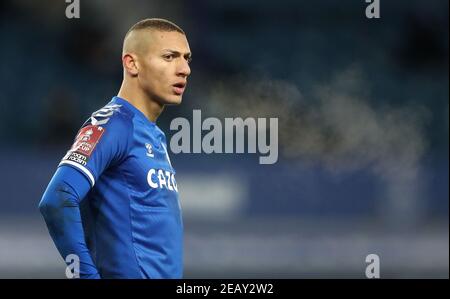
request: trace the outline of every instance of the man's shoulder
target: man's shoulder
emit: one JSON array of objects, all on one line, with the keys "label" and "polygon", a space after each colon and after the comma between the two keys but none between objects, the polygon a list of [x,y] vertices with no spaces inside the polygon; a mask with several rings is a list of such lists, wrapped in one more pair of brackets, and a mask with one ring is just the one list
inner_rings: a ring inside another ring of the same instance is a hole
[{"label": "man's shoulder", "polygon": [[123,122],[128,123],[132,121],[132,113],[128,110],[126,106],[119,104],[110,102],[104,106],[100,109],[92,113],[91,117],[89,119],[92,125],[105,125],[109,123],[118,123]]},{"label": "man's shoulder", "polygon": [[117,130],[123,130],[127,131],[132,129],[133,125],[133,120],[132,122],[133,114],[123,105],[112,102],[110,102],[104,106],[100,109],[95,111],[91,115],[85,122],[82,127],[89,126],[101,126],[105,128],[113,128]]}]

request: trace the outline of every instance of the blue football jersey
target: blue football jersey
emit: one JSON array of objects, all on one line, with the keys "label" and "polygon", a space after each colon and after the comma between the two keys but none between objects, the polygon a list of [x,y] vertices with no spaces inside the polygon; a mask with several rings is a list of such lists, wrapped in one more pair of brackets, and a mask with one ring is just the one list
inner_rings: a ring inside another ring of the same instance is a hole
[{"label": "blue football jersey", "polygon": [[115,96],[107,105],[93,114],[80,130],[72,147],[60,162],[59,166],[66,165],[74,168],[81,172],[91,184],[92,188],[81,204],[81,209],[86,241],[93,260],[102,278],[181,278],[183,270],[183,225],[175,173],[168,155],[165,135],[156,124],[148,120],[145,115],[127,101]]}]

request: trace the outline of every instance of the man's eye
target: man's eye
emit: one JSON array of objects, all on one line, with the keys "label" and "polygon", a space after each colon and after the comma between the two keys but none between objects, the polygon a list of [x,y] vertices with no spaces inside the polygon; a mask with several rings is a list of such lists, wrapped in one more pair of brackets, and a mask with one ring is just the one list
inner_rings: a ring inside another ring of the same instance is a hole
[{"label": "man's eye", "polygon": [[174,57],[174,55],[168,54],[170,55],[166,55],[165,54],[164,59],[169,61],[173,59]]}]

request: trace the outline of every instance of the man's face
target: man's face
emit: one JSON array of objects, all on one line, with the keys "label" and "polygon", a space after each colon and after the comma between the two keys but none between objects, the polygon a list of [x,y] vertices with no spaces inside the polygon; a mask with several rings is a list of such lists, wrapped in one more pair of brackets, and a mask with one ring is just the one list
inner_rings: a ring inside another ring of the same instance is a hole
[{"label": "man's face", "polygon": [[181,103],[183,93],[187,83],[187,78],[190,74],[190,70],[189,63],[191,56],[189,45],[185,35],[175,31],[171,32],[151,31],[144,36],[149,40],[142,54],[138,56],[138,65],[139,69],[138,78],[140,86],[149,97],[154,100],[163,105]]}]

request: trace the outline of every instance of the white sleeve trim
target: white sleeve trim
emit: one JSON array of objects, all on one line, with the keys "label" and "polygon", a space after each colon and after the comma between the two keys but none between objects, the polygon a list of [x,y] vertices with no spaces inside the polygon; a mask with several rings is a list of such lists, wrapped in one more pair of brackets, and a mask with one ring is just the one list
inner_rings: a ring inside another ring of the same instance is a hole
[{"label": "white sleeve trim", "polygon": [[72,161],[62,161],[58,166],[58,167],[64,164],[68,164],[73,166],[79,169],[80,170],[88,177],[91,184],[91,187],[93,187],[95,183],[95,181],[94,177],[88,169],[81,165]]}]

